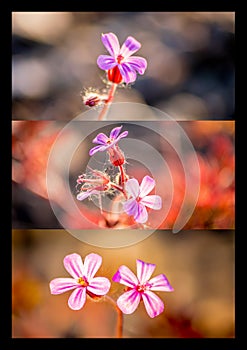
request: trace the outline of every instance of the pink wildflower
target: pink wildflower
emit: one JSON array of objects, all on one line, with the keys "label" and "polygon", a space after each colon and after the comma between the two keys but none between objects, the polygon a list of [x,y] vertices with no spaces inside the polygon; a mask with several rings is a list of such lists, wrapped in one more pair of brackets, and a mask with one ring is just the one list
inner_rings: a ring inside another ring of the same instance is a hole
[{"label": "pink wildflower", "polygon": [[75,253],[68,255],[64,259],[64,267],[73,278],[59,278],[53,279],[50,283],[50,288],[51,294],[57,295],[74,289],[70,296],[68,300],[68,304],[71,309],[76,310],[80,310],[84,306],[86,299],[87,294],[93,298],[98,296],[102,296],[108,293],[110,286],[110,282],[107,278],[103,277],[94,277],[96,273],[100,267],[102,262],[102,258],[100,255],[92,253],[86,256],[83,263],[80,255]]},{"label": "pink wildflower", "polygon": [[136,81],[136,71],[140,74],[144,74],[147,66],[147,62],[145,58],[137,56],[129,57],[133,54],[140,49],[141,45],[134,37],[129,36],[124,43],[121,48],[117,37],[114,33],[108,33],[106,34],[102,34],[102,41],[105,47],[110,54],[111,55],[100,55],[97,60],[97,63],[100,68],[108,72],[108,79],[114,83],[119,84],[123,80],[126,84]]},{"label": "pink wildflower", "polygon": [[135,311],[139,304],[141,300],[144,302],[144,305],[149,316],[152,318],[156,317],[164,311],[164,302],[152,291],[161,291],[170,292],[174,290],[170,284],[168,280],[164,274],[160,274],[150,279],[151,276],[156,266],[155,264],[147,263],[141,260],[137,259],[136,261],[137,271],[137,276],[125,265],[120,266],[118,270],[113,277],[112,280],[120,283],[127,286],[127,291],[123,294],[117,299],[117,304],[121,311],[126,314],[131,314]]},{"label": "pink wildflower", "polygon": [[156,195],[148,195],[152,190],[155,186],[155,180],[148,176],[145,176],[142,181],[140,185],[136,179],[130,179],[126,182],[125,187],[125,191],[129,194],[131,198],[126,201],[123,205],[124,211],[129,215],[134,216],[134,220],[139,223],[145,223],[148,219],[148,215],[146,207],[156,210],[161,209],[162,204],[162,200],[160,196]]}]

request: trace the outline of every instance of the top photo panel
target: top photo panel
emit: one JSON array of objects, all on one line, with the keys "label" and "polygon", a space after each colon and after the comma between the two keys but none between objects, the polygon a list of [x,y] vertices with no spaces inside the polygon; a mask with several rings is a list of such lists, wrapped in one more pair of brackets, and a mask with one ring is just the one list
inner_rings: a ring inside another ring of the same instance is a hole
[{"label": "top photo panel", "polygon": [[235,72],[234,53],[235,31],[235,12],[12,12],[12,120],[52,120],[71,121],[75,118],[82,121],[129,120],[140,120],[145,121],[166,119],[185,120],[235,120]]}]

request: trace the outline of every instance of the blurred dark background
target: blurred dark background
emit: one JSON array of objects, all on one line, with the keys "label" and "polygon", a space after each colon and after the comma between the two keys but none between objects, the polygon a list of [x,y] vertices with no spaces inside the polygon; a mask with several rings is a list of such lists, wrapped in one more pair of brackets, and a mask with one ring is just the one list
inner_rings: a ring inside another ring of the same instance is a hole
[{"label": "blurred dark background", "polygon": [[234,83],[235,75],[234,60],[235,16],[234,12],[13,12],[12,28],[13,38],[12,45],[13,63],[13,110],[12,119],[21,120],[70,120],[80,113],[87,110],[82,103],[80,93],[85,88],[92,87],[100,89],[104,88],[105,73],[99,69],[96,62],[99,54],[108,54],[101,41],[101,33],[113,32],[119,37],[120,46],[130,34],[143,44],[141,48],[135,55],[146,57],[148,64],[147,70],[143,76],[138,75],[136,82],[130,87],[117,89],[114,102],[136,102],[150,105],[168,113],[176,119],[234,119]]}]

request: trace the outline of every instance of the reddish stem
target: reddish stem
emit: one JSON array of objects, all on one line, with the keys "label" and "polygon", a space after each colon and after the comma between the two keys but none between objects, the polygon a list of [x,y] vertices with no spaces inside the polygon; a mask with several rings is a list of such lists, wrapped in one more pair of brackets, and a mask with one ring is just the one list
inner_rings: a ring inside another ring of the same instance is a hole
[{"label": "reddish stem", "polygon": [[116,335],[117,338],[122,338],[123,336],[123,314],[121,310],[119,308],[116,303],[110,296],[106,295],[105,296],[105,297],[114,307],[117,312],[118,317],[117,318]]},{"label": "reddish stem", "polygon": [[117,84],[113,83],[111,86],[110,90],[109,88],[108,98],[105,103],[103,109],[102,108],[101,112],[98,117],[98,120],[104,120],[106,119],[106,115],[109,108],[113,100],[114,96],[117,86]]}]

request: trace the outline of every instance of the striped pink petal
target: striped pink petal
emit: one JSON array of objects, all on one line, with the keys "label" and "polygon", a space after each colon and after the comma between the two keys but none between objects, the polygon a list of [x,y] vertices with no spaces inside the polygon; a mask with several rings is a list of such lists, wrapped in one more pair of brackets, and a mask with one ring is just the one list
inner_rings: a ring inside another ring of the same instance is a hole
[{"label": "striped pink petal", "polygon": [[102,40],[102,42],[105,47],[110,54],[111,56],[115,57],[119,54],[120,48],[119,42],[117,36],[113,33],[109,32],[111,33],[102,34],[101,38]]},{"label": "striped pink petal", "polygon": [[140,202],[139,202],[137,206],[137,210],[135,214],[134,215],[134,220],[139,223],[143,223],[142,224],[147,222],[148,218],[148,214],[145,206]]},{"label": "striped pink petal", "polygon": [[143,179],[140,185],[140,197],[143,198],[151,192],[155,186],[155,180],[149,176],[147,174]]},{"label": "striped pink petal", "polygon": [[141,203],[147,207],[151,208],[152,209],[157,210],[161,209],[162,205],[162,200],[160,196],[156,195],[151,195],[149,196],[145,196],[145,197],[141,199],[140,203]]},{"label": "striped pink petal", "polygon": [[140,283],[141,284],[143,284],[149,280],[152,274],[155,269],[156,265],[155,264],[147,263],[141,260],[137,259],[136,261],[137,271],[137,276]]},{"label": "striped pink petal", "polygon": [[110,135],[110,139],[116,139],[118,136],[122,128],[122,126],[118,127],[117,127],[111,130]]},{"label": "striped pink petal", "polygon": [[130,179],[126,182],[125,187],[125,189],[129,195],[135,199],[139,196],[139,184],[137,180],[133,178],[134,179]]},{"label": "striped pink petal", "polygon": [[103,145],[99,145],[94,147],[89,151],[89,155],[91,156],[95,154],[96,152],[101,151],[105,151],[108,147]]},{"label": "striped pink petal", "polygon": [[89,283],[90,281],[94,276],[100,267],[102,263],[102,257],[99,255],[94,253],[90,253],[92,254],[89,254],[85,257],[84,262],[83,276],[84,276],[88,279]]},{"label": "striped pink petal", "polygon": [[131,314],[135,311],[139,304],[141,299],[140,293],[138,293],[135,289],[129,290],[131,291],[126,292],[120,296],[117,300],[117,304],[120,310],[125,314]]},{"label": "striped pink petal", "polygon": [[164,274],[159,274],[148,281],[150,285],[153,285],[150,288],[150,290],[155,291],[161,291],[170,292],[174,290],[172,286],[170,284],[167,278]]},{"label": "striped pink petal", "polygon": [[107,278],[103,277],[94,277],[90,282],[90,284],[87,288],[87,290],[96,295],[103,295],[107,294],[110,288],[111,284],[109,280]]},{"label": "striped pink petal", "polygon": [[157,295],[150,291],[146,291],[142,294],[142,298],[147,312],[150,317],[153,318],[157,316],[163,312],[164,310],[164,304],[163,302]]},{"label": "striped pink petal", "polygon": [[106,144],[109,139],[104,133],[99,133],[93,140],[92,142],[97,144],[104,145]]},{"label": "striped pink petal", "polygon": [[136,70],[139,74],[143,75],[147,67],[147,62],[145,58],[137,56],[132,56],[134,57],[128,57],[128,59],[124,62],[127,64],[134,70]]},{"label": "striped pink petal", "polygon": [[73,278],[78,279],[78,278],[83,276],[83,265],[82,261],[81,256],[75,253],[68,255],[63,259],[64,266],[67,271]]},{"label": "striped pink petal", "polygon": [[51,294],[55,295],[63,293],[76,288],[79,286],[75,279],[69,278],[56,278],[51,281],[49,285]]},{"label": "striped pink petal", "polygon": [[119,63],[118,67],[122,76],[123,79],[126,84],[127,84],[131,83],[135,81],[137,76],[136,71],[133,69],[131,65],[126,62],[124,62],[120,64]]},{"label": "striped pink petal", "polygon": [[132,55],[141,48],[141,44],[136,39],[131,36],[129,36],[125,41],[122,46],[120,50],[120,56],[121,54],[124,58],[125,59]]},{"label": "striped pink petal", "polygon": [[121,265],[118,270],[115,274],[112,279],[114,282],[118,282],[127,286],[130,287],[134,288],[138,283],[138,280],[134,273],[126,266],[125,265]]},{"label": "striped pink petal", "polygon": [[117,65],[116,59],[114,57],[107,55],[100,55],[97,60],[97,63],[100,69],[105,70],[107,70],[106,71],[111,69]]},{"label": "striped pink petal", "polygon": [[86,288],[84,287],[80,287],[76,289],[75,289],[70,296],[68,300],[68,304],[71,309],[74,310],[79,310],[84,306],[86,299]]},{"label": "striped pink petal", "polygon": [[123,204],[123,208],[126,213],[131,216],[135,215],[135,214],[138,210],[138,204],[136,200],[134,199],[130,199],[126,201]]}]

